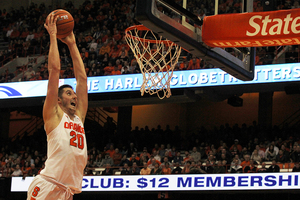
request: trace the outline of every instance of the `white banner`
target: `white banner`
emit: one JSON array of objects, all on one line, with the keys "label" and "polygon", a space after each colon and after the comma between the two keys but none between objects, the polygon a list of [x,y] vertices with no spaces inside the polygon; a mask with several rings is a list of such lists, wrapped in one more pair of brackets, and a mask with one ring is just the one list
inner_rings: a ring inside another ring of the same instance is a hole
[{"label": "white banner", "polygon": [[[84,176],[82,183],[82,191],[157,191],[178,191],[182,190],[186,191],[193,190],[222,190],[226,191],[233,190],[267,190],[290,189],[299,189],[299,179],[300,173],[252,173],[250,174],[215,174],[167,175],[148,175],[144,176],[140,175],[114,176]],[[25,180],[20,177],[13,177],[12,179],[11,192],[26,192],[33,178],[28,176]]]}]

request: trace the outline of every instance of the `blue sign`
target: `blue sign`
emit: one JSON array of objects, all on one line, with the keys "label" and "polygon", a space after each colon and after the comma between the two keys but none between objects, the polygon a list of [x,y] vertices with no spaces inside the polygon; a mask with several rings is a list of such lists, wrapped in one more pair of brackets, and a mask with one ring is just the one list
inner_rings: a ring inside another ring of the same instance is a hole
[{"label": "blue sign", "polygon": [[[300,80],[300,63],[294,63],[292,64],[262,65],[255,67],[255,78],[251,81],[243,81],[239,80],[218,68],[209,69],[178,71],[174,71],[170,84],[171,89],[178,88],[198,87],[221,86],[234,85],[276,83],[283,82],[294,82]],[[130,74],[128,75],[102,76],[92,77],[88,77],[88,93],[94,93],[121,92],[134,91],[139,91],[143,82],[143,78],[142,74]],[[0,85],[0,99],[33,97],[40,97],[46,95],[48,80],[43,81],[32,81],[24,82],[2,83]],[[76,81],[74,77],[70,79],[60,79],[60,85],[64,84],[68,84],[76,88]]]}]

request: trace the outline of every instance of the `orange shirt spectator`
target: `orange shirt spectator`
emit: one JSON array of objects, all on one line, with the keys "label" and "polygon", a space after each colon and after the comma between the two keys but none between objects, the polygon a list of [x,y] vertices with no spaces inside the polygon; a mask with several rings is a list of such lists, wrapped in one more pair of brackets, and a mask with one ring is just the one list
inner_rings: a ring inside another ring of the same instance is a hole
[{"label": "orange shirt spectator", "polygon": [[103,54],[108,53],[109,54],[111,50],[111,49],[107,42],[106,41],[102,47],[101,47],[99,51],[99,55],[105,55]]},{"label": "orange shirt spectator", "polygon": [[114,59],[116,59],[118,57],[120,49],[119,51],[119,48],[117,46],[113,46],[115,47],[110,51],[109,56]]},{"label": "orange shirt spectator", "polygon": [[127,51],[125,46],[121,46],[120,45],[121,49],[119,53],[118,57],[120,57],[124,51],[124,56],[128,56],[128,49]]},{"label": "orange shirt spectator", "polygon": [[110,149],[106,151],[106,153],[110,153],[109,154],[112,159],[115,152],[115,150],[113,148],[112,150]]},{"label": "orange shirt spectator", "polygon": [[118,66],[115,66],[113,72],[112,70],[111,75],[121,75],[121,72],[118,68]]},{"label": "orange shirt spectator", "polygon": [[151,169],[147,167],[147,163],[143,163],[143,167],[140,172],[141,175],[150,175],[151,171]]},{"label": "orange shirt spectator", "polygon": [[109,66],[107,66],[103,69],[104,71],[104,75],[111,75],[111,73],[114,69],[114,65],[113,67],[110,61],[108,65]]},{"label": "orange shirt spectator", "polygon": [[[151,159],[149,159],[149,162],[148,160],[147,165],[150,165],[151,163]],[[161,162],[157,160],[154,161],[159,164],[160,167],[161,163]]]},{"label": "orange shirt spectator", "polygon": [[122,154],[118,152],[120,151],[118,150],[120,149],[116,148],[112,158],[113,158],[114,164],[115,165],[119,165],[121,161],[122,157]]},{"label": "orange shirt spectator", "polygon": [[171,174],[171,170],[172,171],[170,167],[169,168],[169,163],[166,163],[162,169],[162,174]]},{"label": "orange shirt spectator", "polygon": [[116,30],[114,36],[113,34],[113,39],[116,41],[120,41],[118,40],[122,39],[122,35],[120,34],[118,30]]},{"label": "orange shirt spectator", "polygon": [[196,58],[194,58],[189,61],[188,70],[200,69],[200,59]]},{"label": "orange shirt spectator", "polygon": [[186,60],[186,58],[183,58],[185,59],[181,62],[183,63],[180,63],[180,70],[187,70],[189,65]]}]

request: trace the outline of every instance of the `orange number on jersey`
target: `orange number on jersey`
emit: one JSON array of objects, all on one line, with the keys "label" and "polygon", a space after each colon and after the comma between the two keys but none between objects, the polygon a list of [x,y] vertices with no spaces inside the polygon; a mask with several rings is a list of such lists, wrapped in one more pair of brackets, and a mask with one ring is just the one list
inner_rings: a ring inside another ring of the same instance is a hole
[{"label": "orange number on jersey", "polygon": [[[70,140],[70,145],[76,147],[77,147],[77,144],[79,149],[83,149],[84,147],[84,139],[82,135],[78,134],[77,135],[75,131],[71,131],[70,133],[70,137],[71,135],[72,137]],[[78,140],[78,144],[76,143],[76,139]]]},{"label": "orange number on jersey", "polygon": [[76,138],[76,132],[75,131],[71,131],[70,133],[70,137],[71,135],[72,137],[70,140],[70,145],[75,146],[73,147],[77,147],[77,143],[75,142]]},{"label": "orange number on jersey", "polygon": [[83,149],[84,147],[84,139],[82,135],[78,134],[77,133],[78,144],[78,148]]},{"label": "orange number on jersey", "polygon": [[[40,188],[37,186],[36,186],[33,191],[32,194],[32,196],[36,197],[37,196],[39,191],[40,191]],[[34,199],[34,198],[33,197],[33,199]]]}]

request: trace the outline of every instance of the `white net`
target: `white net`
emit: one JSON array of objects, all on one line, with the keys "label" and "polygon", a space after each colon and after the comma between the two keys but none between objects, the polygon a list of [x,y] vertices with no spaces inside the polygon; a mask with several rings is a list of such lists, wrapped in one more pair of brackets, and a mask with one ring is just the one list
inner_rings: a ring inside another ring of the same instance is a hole
[{"label": "white net", "polygon": [[165,97],[169,98],[171,95],[170,83],[173,75],[173,71],[180,55],[181,51],[181,47],[176,44],[157,35],[150,30],[141,25],[138,26],[127,28],[125,37],[126,41],[130,47],[136,59],[141,71],[143,75],[143,82],[140,89],[142,97],[145,93],[149,93],[151,95],[156,94],[161,99],[165,98]]}]

